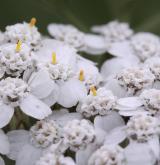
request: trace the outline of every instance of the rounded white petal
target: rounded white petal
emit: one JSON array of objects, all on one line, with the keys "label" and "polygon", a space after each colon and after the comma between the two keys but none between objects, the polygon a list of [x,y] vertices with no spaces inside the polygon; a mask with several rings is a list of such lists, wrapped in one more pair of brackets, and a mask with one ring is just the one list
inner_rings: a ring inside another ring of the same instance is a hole
[{"label": "rounded white petal", "polygon": [[35,162],[39,159],[42,154],[42,150],[39,148],[37,148],[29,144],[27,144],[22,148],[21,149],[21,153],[20,151],[16,160],[16,165],[35,165]]},{"label": "rounded white petal", "polygon": [[34,118],[39,119],[43,119],[52,113],[51,109],[45,104],[41,101],[36,98],[36,97],[32,95],[29,95],[21,101],[20,106],[20,107],[24,113]]},{"label": "rounded white petal", "polygon": [[2,103],[0,103],[0,128],[1,128],[7,125],[10,121],[14,113],[14,109],[11,107]]},{"label": "rounded white petal", "polygon": [[108,132],[117,127],[122,126],[125,124],[123,119],[121,117],[117,112],[113,112],[105,116],[99,116],[95,117],[94,124],[95,128],[97,129],[101,129],[107,132]]},{"label": "rounded white petal", "polygon": [[87,95],[87,91],[85,87],[82,82],[79,82],[81,81],[74,79],[72,79],[60,85],[60,92],[59,96],[58,103],[63,106],[68,108],[74,106]]},{"label": "rounded white petal", "polygon": [[106,52],[107,48],[107,43],[105,41],[104,37],[100,36],[101,35],[86,34],[84,38],[85,52],[86,52],[93,55],[102,54]]},{"label": "rounded white petal", "polygon": [[9,152],[10,146],[8,138],[0,128],[0,153],[3,154],[8,154]]},{"label": "rounded white petal", "polygon": [[10,150],[9,154],[7,154],[8,157],[13,160],[16,160],[18,154],[21,150],[23,146],[29,142],[29,132],[25,130],[14,130],[7,133],[7,135],[9,140],[10,146]]},{"label": "rounded white petal", "polygon": [[125,151],[125,155],[127,160],[127,165],[154,165],[156,160],[154,155],[150,148],[149,147],[147,143],[142,143],[132,142],[126,147]]}]

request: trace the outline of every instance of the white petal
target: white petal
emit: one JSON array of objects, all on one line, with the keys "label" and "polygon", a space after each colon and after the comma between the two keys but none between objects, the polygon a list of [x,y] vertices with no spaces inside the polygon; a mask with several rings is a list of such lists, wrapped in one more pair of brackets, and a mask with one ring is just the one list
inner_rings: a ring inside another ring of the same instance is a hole
[{"label": "white petal", "polygon": [[25,130],[14,130],[7,133],[9,139],[10,145],[10,151],[8,155],[7,155],[10,159],[15,160],[16,160],[18,154],[21,150],[23,146],[29,142],[29,132]]},{"label": "white petal", "polygon": [[117,127],[122,126],[125,124],[123,120],[119,114],[115,112],[110,113],[109,115],[103,116],[97,116],[94,121],[95,128],[104,130],[104,131],[108,132]]},{"label": "white petal", "polygon": [[157,159],[159,159],[160,153],[160,147],[159,138],[160,137],[156,136],[154,137],[148,141],[148,144],[150,148],[151,148],[154,153],[154,155],[155,155]]},{"label": "white petal", "polygon": [[74,106],[87,95],[87,91],[85,87],[82,82],[79,82],[81,81],[74,79],[72,79],[68,81],[63,83],[60,87],[60,92],[59,96],[58,103],[63,106],[68,108]]},{"label": "white petal", "polygon": [[87,165],[88,164],[88,160],[89,158],[92,154],[97,148],[97,147],[94,143],[89,145],[88,146],[85,150],[80,150],[76,152],[76,164],[79,165]]},{"label": "white petal", "polygon": [[57,102],[58,98],[59,88],[57,84],[55,84],[54,88],[50,94],[50,95],[42,99],[41,100],[46,104],[49,106],[51,106],[55,104]]},{"label": "white petal", "polygon": [[8,138],[0,128],[0,152],[1,154],[5,154],[9,153],[9,151],[10,147]]},{"label": "white petal", "polygon": [[125,128],[123,125],[122,127],[118,127],[109,132],[105,138],[105,140],[104,144],[108,145],[112,144],[115,145],[121,143],[126,137],[125,129],[123,128]]},{"label": "white petal", "polygon": [[119,72],[119,71],[123,69],[128,68],[134,65],[138,65],[137,64],[134,60],[130,60],[125,58],[123,58],[116,57],[105,61],[102,66],[101,68],[101,72],[104,78],[108,77],[109,76],[114,74],[114,75]]},{"label": "white petal", "polygon": [[5,164],[4,160],[0,157],[0,165],[5,165]]},{"label": "white petal", "polygon": [[10,121],[14,113],[14,109],[11,107],[7,105],[0,103],[0,128],[1,128],[7,125]]},{"label": "white petal", "polygon": [[130,143],[127,147],[126,146],[125,153],[127,161],[127,165],[154,165],[155,163],[155,157],[154,155],[147,144],[148,143],[139,143],[134,142]]},{"label": "white petal", "polygon": [[42,70],[41,70],[38,72],[37,73],[34,78],[32,78],[31,82],[29,84],[31,91],[32,94],[36,96],[36,97],[40,99],[45,98],[54,90],[55,87],[56,89],[56,84],[50,79],[48,73],[46,71]]},{"label": "white petal", "polygon": [[109,48],[109,53],[115,56],[119,57],[123,57],[128,58],[126,57],[134,56],[132,52],[132,49],[129,42],[127,41],[123,41],[125,42],[120,42],[112,43],[110,49]]},{"label": "white petal", "polygon": [[117,80],[113,78],[112,78],[106,83],[105,88],[111,90],[115,96],[119,97],[117,98],[126,97],[127,95],[127,93],[125,89],[119,85],[118,80]]},{"label": "white petal", "polygon": [[133,110],[129,110],[125,109],[127,110],[123,109],[122,111],[122,108],[118,108],[121,109],[119,112],[120,115],[123,116],[133,116],[141,114],[149,114],[149,112],[142,108],[140,108]]},{"label": "white petal", "polygon": [[45,104],[41,101],[36,98],[36,97],[32,95],[29,95],[25,98],[24,98],[20,104],[20,106],[23,112],[28,115],[37,119],[43,119],[52,113],[51,109]]},{"label": "white petal", "polygon": [[128,97],[126,98],[121,98],[117,100],[117,102],[118,106],[123,107],[124,107],[125,110],[133,110],[138,108],[139,107],[143,105],[140,99],[138,98],[140,97]]},{"label": "white petal", "polygon": [[27,144],[22,148],[21,149],[21,153],[20,151],[16,160],[16,165],[35,165],[35,163],[38,159],[39,161],[39,159],[42,154],[42,150],[39,148],[37,148],[29,144]]},{"label": "white petal", "polygon": [[105,53],[107,49],[107,45],[105,41],[104,37],[100,36],[101,35],[86,34],[84,39],[84,43],[86,48],[85,49],[86,52],[93,55],[101,54]]}]

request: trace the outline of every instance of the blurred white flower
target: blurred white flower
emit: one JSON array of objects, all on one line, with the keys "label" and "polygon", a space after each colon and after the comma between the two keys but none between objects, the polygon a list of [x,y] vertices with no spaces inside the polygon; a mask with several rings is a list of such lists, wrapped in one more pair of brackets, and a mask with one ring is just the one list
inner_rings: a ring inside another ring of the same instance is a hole
[{"label": "blurred white flower", "polygon": [[105,36],[106,41],[113,42],[123,41],[129,39],[133,34],[133,30],[131,29],[130,28],[128,23],[116,21],[112,21],[108,23],[103,25],[96,25],[91,28],[92,31],[96,33],[99,33]]},{"label": "blurred white flower", "polygon": [[131,96],[139,94],[143,89],[147,88],[152,87],[153,83],[155,79],[155,77],[150,71],[148,68],[137,67],[134,67],[130,68],[124,69],[118,73],[117,74],[115,77],[116,78],[111,78],[106,84],[106,88],[112,90],[112,91],[116,96],[120,97]]},{"label": "blurred white flower", "polygon": [[36,22],[35,18],[32,18],[30,23],[25,23],[27,22],[22,23],[18,23],[14,25],[6,26],[6,30],[4,34],[5,34],[5,40],[8,42],[17,43],[19,39],[20,40],[24,43],[25,43],[35,49],[40,46],[41,40],[41,35],[38,31],[37,27],[34,25]]},{"label": "blurred white flower", "polygon": [[[104,88],[99,88],[99,89],[92,92],[91,90],[90,93],[86,98],[85,98],[81,101],[77,107],[77,112],[81,113],[83,116],[88,118],[89,117],[99,115],[107,115],[114,107],[116,103],[116,98],[112,93],[111,91],[107,90]],[[93,93],[94,92],[96,93]]]}]

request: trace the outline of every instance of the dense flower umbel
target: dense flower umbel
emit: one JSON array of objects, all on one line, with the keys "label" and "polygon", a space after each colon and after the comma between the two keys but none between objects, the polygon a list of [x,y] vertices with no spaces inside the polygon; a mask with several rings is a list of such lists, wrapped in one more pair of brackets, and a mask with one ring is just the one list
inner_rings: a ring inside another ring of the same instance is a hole
[{"label": "dense flower umbel", "polygon": [[42,121],[38,121],[35,125],[31,127],[30,131],[31,143],[33,143],[36,147],[40,147],[45,148],[51,145],[52,144],[53,144],[57,143],[60,139],[60,133],[59,129],[60,129],[57,123],[52,120],[40,120]]},{"label": "dense flower umbel", "polygon": [[116,98],[111,91],[107,90],[104,88],[99,88],[97,91],[97,93],[95,97],[92,92],[85,98],[80,103],[77,108],[77,111],[81,113],[86,117],[89,117],[97,115],[105,115],[107,114],[113,109],[115,104],[116,104]]},{"label": "dense flower umbel", "polygon": [[73,120],[67,123],[67,124],[64,128],[63,137],[64,135],[64,144],[66,144],[71,150],[75,151],[86,148],[90,143],[94,142],[95,138],[95,132],[94,128],[90,122],[84,119],[82,120]]},{"label": "dense flower umbel", "polygon": [[126,163],[125,164],[125,159],[124,155],[123,150],[120,146],[102,146],[102,147],[98,149],[98,150],[93,153],[89,160],[88,165],[125,165]]},{"label": "dense flower umbel", "polygon": [[143,103],[143,106],[144,104],[146,110],[150,112],[150,113],[154,115],[156,114],[160,114],[160,90],[154,89],[147,89],[149,90],[145,90],[141,93],[140,97]]},{"label": "dense flower umbel", "polygon": [[131,117],[127,124],[127,130],[126,130],[128,135],[130,138],[139,142],[144,142],[148,140],[154,136],[154,135],[158,135],[160,132],[160,123],[158,119],[154,117],[147,115],[146,115],[140,114],[142,115],[138,115]]},{"label": "dense flower umbel", "polygon": [[107,23],[109,24],[93,26],[92,29],[93,32],[99,33],[105,36],[106,40],[111,42],[122,41],[127,39],[131,37],[133,33],[133,30],[129,27],[128,23],[125,23],[116,21],[112,21],[112,22]]},{"label": "dense flower umbel", "polygon": [[[1,77],[6,73],[8,75],[12,77],[17,77],[21,76],[21,75],[27,68],[32,66],[34,64],[33,53],[30,48],[26,44],[22,44],[20,43],[20,45],[16,44],[6,44],[1,46],[0,49],[0,65],[3,70],[2,74],[1,72]],[[17,49],[17,45],[19,46],[18,51]],[[20,42],[22,41],[18,41]]]},{"label": "dense flower umbel", "polygon": [[121,86],[125,88],[129,94],[135,94],[139,91],[145,88],[151,87],[152,83],[153,84],[155,77],[149,70],[150,69],[145,68],[141,68],[138,67],[134,68],[130,68],[122,70],[121,72],[117,74],[116,78]]},{"label": "dense flower umbel", "polygon": [[41,41],[41,36],[37,29],[38,28],[33,25],[29,24],[25,22],[23,23],[19,23],[14,25],[8,26],[6,28],[5,34],[5,38],[8,42],[17,43],[18,40],[20,40],[24,43],[28,44],[30,46],[35,48],[35,47],[39,46],[39,45]]},{"label": "dense flower umbel", "polygon": [[9,77],[0,81],[0,96],[4,103],[6,104],[10,104],[14,106],[15,106],[19,105],[19,101],[28,95],[29,89],[28,85],[22,80],[18,78],[11,78]]}]

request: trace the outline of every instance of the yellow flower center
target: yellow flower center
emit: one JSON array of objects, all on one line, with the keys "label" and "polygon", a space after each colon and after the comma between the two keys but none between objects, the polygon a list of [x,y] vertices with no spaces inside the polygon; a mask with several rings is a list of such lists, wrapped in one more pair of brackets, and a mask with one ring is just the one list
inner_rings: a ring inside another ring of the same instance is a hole
[{"label": "yellow flower center", "polygon": [[22,42],[19,40],[16,45],[16,52],[19,52],[20,51],[22,46]]},{"label": "yellow flower center", "polygon": [[84,81],[84,71],[82,70],[80,70],[79,75],[79,79],[80,81]]},{"label": "yellow flower center", "polygon": [[97,91],[95,87],[96,86],[91,86],[90,89],[91,93],[92,91],[93,96],[97,96]]},{"label": "yellow flower center", "polygon": [[29,26],[30,24],[30,28],[31,27],[35,26],[37,20],[35,20],[37,19],[33,17],[30,21]]}]

